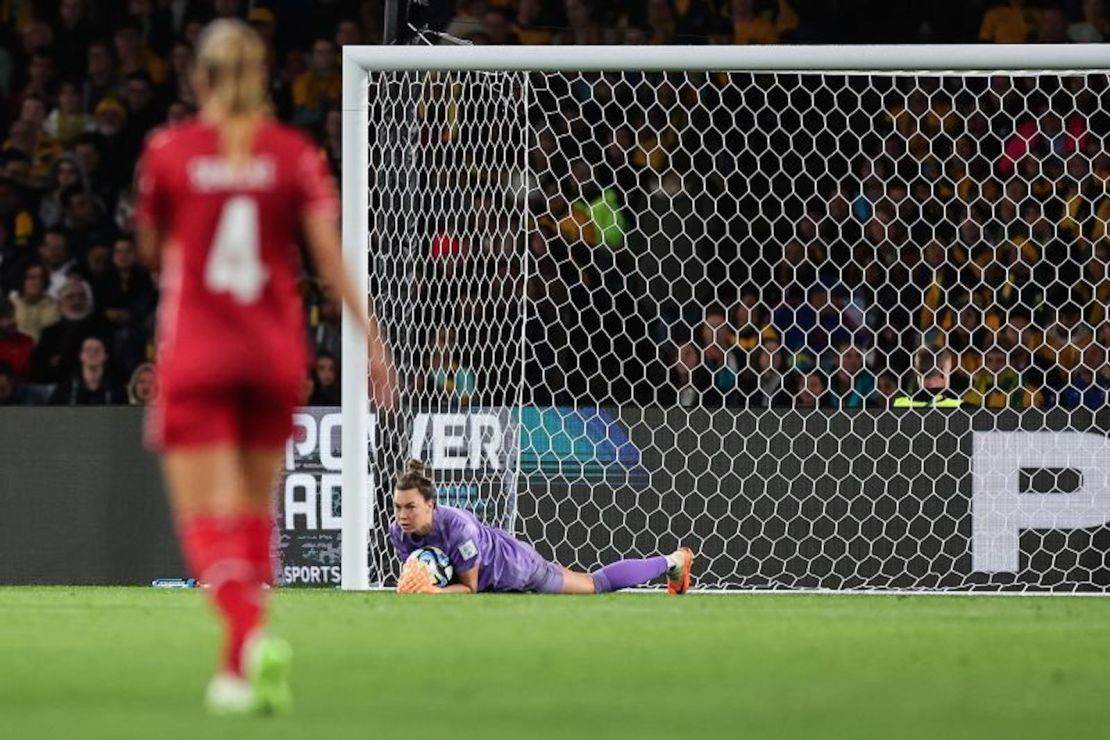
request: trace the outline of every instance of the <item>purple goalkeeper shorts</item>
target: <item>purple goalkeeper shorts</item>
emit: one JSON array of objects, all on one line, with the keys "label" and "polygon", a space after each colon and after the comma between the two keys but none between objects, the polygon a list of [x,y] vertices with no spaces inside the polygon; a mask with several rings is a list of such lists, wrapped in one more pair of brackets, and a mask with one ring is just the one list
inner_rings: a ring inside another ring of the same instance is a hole
[{"label": "purple goalkeeper shorts", "polygon": [[545,561],[541,561],[529,579],[525,587],[526,592],[545,594],[558,594],[562,593],[564,577],[563,569],[556,564]]}]

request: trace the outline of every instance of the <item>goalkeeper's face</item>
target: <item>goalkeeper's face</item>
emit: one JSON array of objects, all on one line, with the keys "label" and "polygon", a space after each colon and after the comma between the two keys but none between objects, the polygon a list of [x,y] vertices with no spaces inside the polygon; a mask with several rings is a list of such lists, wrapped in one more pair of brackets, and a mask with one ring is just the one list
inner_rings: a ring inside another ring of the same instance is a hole
[{"label": "goalkeeper's face", "polygon": [[407,534],[424,535],[431,531],[435,502],[431,500],[426,500],[417,489],[396,489],[394,496],[394,513],[398,526]]}]

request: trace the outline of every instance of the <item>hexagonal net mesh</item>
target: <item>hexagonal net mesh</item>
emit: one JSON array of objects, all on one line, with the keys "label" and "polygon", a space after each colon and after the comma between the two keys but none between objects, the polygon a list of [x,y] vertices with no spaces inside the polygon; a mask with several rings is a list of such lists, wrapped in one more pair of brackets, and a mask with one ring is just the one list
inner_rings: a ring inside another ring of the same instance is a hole
[{"label": "hexagonal net mesh", "polygon": [[[1110,430],[1110,339],[1108,89],[1106,73],[549,73],[544,72],[371,73],[371,271],[378,312],[394,345],[406,409],[393,424],[470,424],[476,411],[500,418],[508,452],[499,467],[481,460],[482,429],[471,426],[471,466],[443,472],[442,496],[516,532],[566,567],[588,570],[615,558],[649,555],[686,542],[698,552],[698,584],[717,588],[1002,589],[1103,590],[1109,586]],[[377,463],[385,479],[412,449],[386,446]],[[393,572],[385,542],[380,541],[379,577]]]}]

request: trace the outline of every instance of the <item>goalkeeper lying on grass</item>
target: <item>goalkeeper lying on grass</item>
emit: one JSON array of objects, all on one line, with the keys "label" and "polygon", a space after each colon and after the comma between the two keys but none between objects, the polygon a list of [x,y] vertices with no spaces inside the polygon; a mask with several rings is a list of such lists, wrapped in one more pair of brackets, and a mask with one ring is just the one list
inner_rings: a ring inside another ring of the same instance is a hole
[{"label": "goalkeeper lying on grass", "polygon": [[[672,554],[640,560],[621,560],[590,574],[571,571],[543,559],[532,546],[517,539],[503,530],[483,524],[470,512],[437,504],[434,486],[421,462],[412,460],[396,481],[394,496],[395,521],[390,529],[390,541],[404,564],[397,590],[402,593],[529,592],[551,594],[584,594],[605,593],[645,583],[666,574],[669,594],[683,594],[689,589],[692,552],[687,548],[681,548]],[[408,559],[413,551],[424,547],[441,549],[448,556],[454,572],[453,582],[442,588],[435,586],[431,573],[422,563]]]}]

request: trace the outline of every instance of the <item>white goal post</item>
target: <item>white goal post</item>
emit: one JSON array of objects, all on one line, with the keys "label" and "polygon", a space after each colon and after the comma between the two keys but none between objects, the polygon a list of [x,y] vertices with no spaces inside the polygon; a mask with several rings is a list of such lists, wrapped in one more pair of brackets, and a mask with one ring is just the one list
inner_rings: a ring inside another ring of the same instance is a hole
[{"label": "white goal post", "polygon": [[[528,47],[343,47],[342,228],[346,265],[366,277],[401,377],[401,409],[375,420],[368,396],[366,338],[344,310],[342,365],[342,589],[363,590],[390,578],[381,491],[406,455],[435,449],[443,460],[460,460],[450,496],[513,529],[566,566],[587,570],[616,555],[645,556],[683,540],[699,551],[703,585],[725,589],[1110,591],[1110,410],[1094,401],[1105,366],[1109,201],[1086,189],[1106,167],[1110,47],[1097,45]],[[923,356],[944,364],[943,382],[966,406],[907,414],[888,403],[928,375]],[[467,304],[449,319],[436,301]],[[424,355],[445,367],[429,373]]]}]

